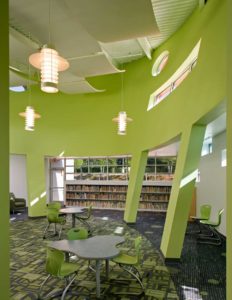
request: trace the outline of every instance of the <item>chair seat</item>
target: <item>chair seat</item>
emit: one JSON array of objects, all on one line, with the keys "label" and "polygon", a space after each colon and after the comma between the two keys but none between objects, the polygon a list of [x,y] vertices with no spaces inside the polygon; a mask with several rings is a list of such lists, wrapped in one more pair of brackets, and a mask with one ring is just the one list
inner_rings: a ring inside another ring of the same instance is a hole
[{"label": "chair seat", "polygon": [[62,217],[58,217],[58,219],[54,222],[53,220],[52,223],[57,223],[63,225],[66,223],[66,219]]},{"label": "chair seat", "polygon": [[63,262],[61,266],[60,275],[62,277],[68,276],[69,275],[75,272],[77,272],[77,271],[79,267],[78,265],[73,263],[67,262]]},{"label": "chair seat", "polygon": [[205,220],[201,220],[200,223],[203,224],[211,226],[216,227],[218,226],[218,222],[214,222]]},{"label": "chair seat", "polygon": [[116,257],[112,259],[112,261],[119,264],[131,265],[135,265],[139,262],[138,261],[137,257],[131,256],[124,253],[122,253],[120,254]]},{"label": "chair seat", "polygon": [[17,201],[15,201],[14,205],[17,207],[25,207],[25,203],[22,201],[23,202],[19,201],[15,202]]}]

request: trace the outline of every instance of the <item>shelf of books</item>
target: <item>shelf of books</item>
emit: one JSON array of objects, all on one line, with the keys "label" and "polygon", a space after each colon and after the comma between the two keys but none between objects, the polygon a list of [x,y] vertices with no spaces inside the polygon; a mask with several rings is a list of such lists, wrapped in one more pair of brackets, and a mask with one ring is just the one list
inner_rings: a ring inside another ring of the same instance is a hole
[{"label": "shelf of books", "polygon": [[[95,208],[108,209],[124,209],[125,205],[128,183],[128,181],[115,181],[77,180],[72,181],[66,181],[65,188],[65,197],[67,206],[76,206],[87,207],[91,205]],[[168,203],[171,190],[171,181],[164,181],[148,182],[144,181],[140,197],[139,209],[143,210],[166,211]]]}]

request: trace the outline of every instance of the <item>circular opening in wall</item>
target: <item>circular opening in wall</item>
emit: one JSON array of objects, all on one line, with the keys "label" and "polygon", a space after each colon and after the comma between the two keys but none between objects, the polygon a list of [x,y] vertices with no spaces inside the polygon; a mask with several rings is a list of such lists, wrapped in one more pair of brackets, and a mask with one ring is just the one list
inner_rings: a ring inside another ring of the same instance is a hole
[{"label": "circular opening in wall", "polygon": [[165,50],[167,51],[162,52],[156,60],[154,64],[153,63],[152,72],[152,76],[156,76],[163,70],[166,65],[168,61],[169,55],[169,51]]}]

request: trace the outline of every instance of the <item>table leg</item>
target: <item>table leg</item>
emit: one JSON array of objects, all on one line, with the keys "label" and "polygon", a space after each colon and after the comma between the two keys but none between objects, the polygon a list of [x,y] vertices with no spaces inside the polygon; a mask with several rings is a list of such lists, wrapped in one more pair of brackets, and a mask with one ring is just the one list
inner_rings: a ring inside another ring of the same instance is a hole
[{"label": "table leg", "polygon": [[106,280],[108,280],[109,276],[109,270],[110,272],[109,267],[109,260],[107,259],[106,258],[105,263],[106,271],[105,269],[106,273]]},{"label": "table leg", "polygon": [[75,214],[72,214],[72,228],[75,228]]},{"label": "table leg", "polygon": [[97,298],[100,298],[100,272],[101,262],[100,260],[96,260],[96,294]]}]

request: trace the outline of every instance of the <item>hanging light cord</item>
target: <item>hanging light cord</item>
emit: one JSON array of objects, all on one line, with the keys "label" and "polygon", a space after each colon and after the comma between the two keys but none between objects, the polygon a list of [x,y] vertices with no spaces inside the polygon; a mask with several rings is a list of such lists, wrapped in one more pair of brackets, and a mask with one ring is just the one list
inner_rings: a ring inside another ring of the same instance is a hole
[{"label": "hanging light cord", "polygon": [[48,36],[49,46],[51,43],[51,0],[49,0],[49,4],[48,15],[48,30],[49,38]]},{"label": "hanging light cord", "polygon": [[[30,107],[31,105],[31,84],[30,80],[31,68],[30,63],[28,63],[28,83],[29,97],[28,101],[29,105]],[[31,39],[31,34],[29,31],[29,39]]]},{"label": "hanging light cord", "polygon": [[121,72],[121,111],[124,111],[124,92],[123,77],[123,72]]}]

